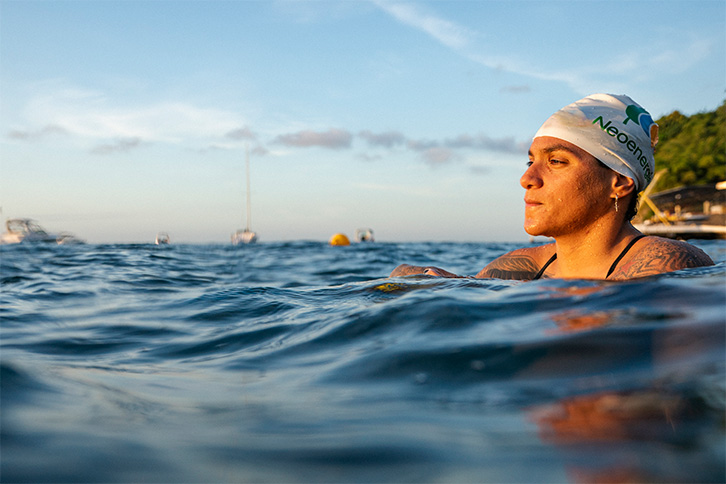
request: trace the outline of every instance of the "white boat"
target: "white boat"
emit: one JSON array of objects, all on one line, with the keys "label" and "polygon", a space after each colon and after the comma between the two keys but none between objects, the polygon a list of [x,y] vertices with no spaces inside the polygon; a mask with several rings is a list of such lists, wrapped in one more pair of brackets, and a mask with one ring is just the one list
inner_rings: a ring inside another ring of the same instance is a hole
[{"label": "white boat", "polygon": [[232,235],[232,244],[236,245],[254,243],[257,241],[257,234],[254,232],[246,229],[244,230],[239,230]]},{"label": "white boat", "polygon": [[62,245],[66,245],[85,244],[85,241],[78,238],[72,234],[67,232],[61,232],[56,239],[57,244]]},{"label": "white boat", "polygon": [[355,238],[357,242],[374,242],[374,237],[373,230],[369,228],[358,228],[355,233]]},{"label": "white boat", "polygon": [[257,235],[254,231],[250,230],[251,218],[251,207],[250,184],[250,172],[249,153],[247,148],[245,160],[246,164],[246,225],[245,229],[236,231],[231,237],[231,241],[233,245],[237,245],[253,243],[257,242]]},{"label": "white boat", "polygon": [[72,244],[85,243],[71,234],[66,232],[55,234],[49,233],[34,220],[25,218],[19,218],[6,220],[6,232],[0,236],[0,244],[35,243]]},{"label": "white boat", "polygon": [[159,232],[156,236],[155,240],[155,244],[158,245],[166,245],[170,243],[170,238],[167,232]]},{"label": "white boat", "polygon": [[653,216],[634,225],[638,230],[647,235],[655,235],[677,239],[726,239],[726,182],[713,185],[704,185],[686,186],[667,190],[654,194],[641,194],[642,201],[648,204],[653,212]]}]

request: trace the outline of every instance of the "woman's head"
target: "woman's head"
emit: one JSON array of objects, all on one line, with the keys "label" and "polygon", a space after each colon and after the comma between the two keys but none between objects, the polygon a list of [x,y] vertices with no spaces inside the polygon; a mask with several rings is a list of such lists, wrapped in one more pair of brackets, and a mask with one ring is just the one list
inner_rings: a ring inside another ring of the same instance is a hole
[{"label": "woman's head", "polygon": [[530,146],[528,168],[519,180],[525,191],[525,230],[531,235],[543,235],[555,238],[589,231],[592,227],[600,225],[606,220],[623,224],[627,207],[635,196],[635,183],[632,178],[617,173],[580,147],[563,139],[547,136],[537,136]]},{"label": "woman's head", "polygon": [[545,121],[534,137],[553,137],[569,142],[585,151],[614,171],[635,181],[635,191],[642,191],[650,182],[654,173],[654,149],[658,139],[658,125],[654,123],[649,113],[626,95],[593,94],[562,108]]}]

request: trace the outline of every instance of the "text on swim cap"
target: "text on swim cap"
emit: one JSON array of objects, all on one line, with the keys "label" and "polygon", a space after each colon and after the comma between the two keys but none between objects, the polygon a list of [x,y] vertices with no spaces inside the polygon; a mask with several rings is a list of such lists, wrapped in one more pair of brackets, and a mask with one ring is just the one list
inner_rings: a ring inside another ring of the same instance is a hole
[{"label": "text on swim cap", "polygon": [[646,181],[646,184],[649,183],[653,175],[647,159],[639,145],[624,132],[619,131],[617,127],[611,125],[613,121],[609,121],[604,125],[602,116],[600,116],[594,120],[592,124],[599,123],[600,129],[604,131],[609,135],[617,139],[617,141],[626,147],[628,151],[632,152],[635,157],[638,161],[643,170]]}]

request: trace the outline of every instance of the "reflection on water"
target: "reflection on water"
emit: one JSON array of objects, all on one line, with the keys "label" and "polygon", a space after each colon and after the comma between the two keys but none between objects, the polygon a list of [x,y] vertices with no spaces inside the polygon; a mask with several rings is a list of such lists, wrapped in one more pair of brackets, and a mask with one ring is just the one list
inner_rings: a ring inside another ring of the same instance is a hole
[{"label": "reflection on water", "polygon": [[[529,409],[530,417],[538,425],[542,440],[561,449],[566,458],[568,469],[575,482],[591,483],[606,482],[717,482],[720,470],[718,460],[713,464],[704,459],[702,467],[674,468],[659,460],[663,455],[673,460],[681,460],[688,449],[699,448],[710,431],[707,426],[713,424],[714,409],[709,409],[703,400],[651,389],[631,392],[610,392],[572,397],[550,404]],[[614,459],[612,454],[605,458],[597,452],[611,452],[617,444],[630,451],[626,458]]]},{"label": "reflection on water", "polygon": [[[724,431],[724,393],[720,394],[720,401],[705,401],[703,397],[689,392],[676,392],[670,389],[673,382],[663,382],[663,388],[653,387],[623,391],[605,391],[571,396],[548,404],[531,406],[527,411],[530,420],[537,424],[542,441],[555,446],[563,452],[571,481],[579,483],[693,482],[719,482],[723,466],[724,442],[718,443],[715,448],[717,457],[714,462],[704,461],[694,468],[675,467],[658,459],[664,454],[674,461],[680,453],[701,447],[708,440],[714,424],[719,425],[720,434]],[[664,366],[675,364],[690,357],[695,358],[723,347],[717,342],[726,336],[723,324],[718,324],[706,331],[701,328],[688,326],[663,329],[652,334],[649,352],[644,352],[641,357],[650,359],[653,365]],[[552,314],[551,318],[557,325],[556,331],[566,333],[585,332],[616,323],[623,316],[619,310],[586,311],[575,309]],[[629,450],[627,458],[602,458],[601,452],[611,451],[618,444]],[[564,292],[571,295],[589,295],[599,292],[603,287],[564,288]],[[620,354],[619,348],[613,347],[612,356],[618,358]],[[644,443],[638,446],[627,445],[633,442]]]}]

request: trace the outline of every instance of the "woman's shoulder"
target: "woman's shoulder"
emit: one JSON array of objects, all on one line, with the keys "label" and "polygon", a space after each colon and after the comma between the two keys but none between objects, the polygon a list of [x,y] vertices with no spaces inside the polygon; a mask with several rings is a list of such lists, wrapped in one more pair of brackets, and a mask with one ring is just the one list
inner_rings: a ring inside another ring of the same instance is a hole
[{"label": "woman's shoulder", "polygon": [[555,244],[551,243],[541,246],[527,247],[514,250],[504,254],[494,260],[481,270],[476,276],[478,278],[490,278],[507,279],[528,280],[533,279],[540,269],[555,252]]},{"label": "woman's shoulder", "polygon": [[624,260],[613,274],[612,279],[630,279],[675,271],[683,269],[713,265],[712,259],[702,250],[687,242],[654,236],[647,236],[640,240],[638,245],[634,246],[632,254]]}]

